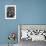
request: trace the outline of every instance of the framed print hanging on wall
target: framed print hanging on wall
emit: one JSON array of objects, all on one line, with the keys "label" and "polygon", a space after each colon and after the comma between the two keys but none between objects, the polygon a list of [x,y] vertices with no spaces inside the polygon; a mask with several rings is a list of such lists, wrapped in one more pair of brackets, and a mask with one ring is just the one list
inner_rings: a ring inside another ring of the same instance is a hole
[{"label": "framed print hanging on wall", "polygon": [[5,5],[5,19],[16,19],[16,5]]}]

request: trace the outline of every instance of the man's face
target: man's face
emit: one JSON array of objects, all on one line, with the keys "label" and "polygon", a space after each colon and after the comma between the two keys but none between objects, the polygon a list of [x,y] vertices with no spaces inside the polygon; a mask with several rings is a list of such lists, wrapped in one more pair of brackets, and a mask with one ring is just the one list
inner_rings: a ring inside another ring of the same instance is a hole
[{"label": "man's face", "polygon": [[15,13],[14,7],[10,7],[9,9],[8,7],[8,16],[10,17],[14,17]]}]

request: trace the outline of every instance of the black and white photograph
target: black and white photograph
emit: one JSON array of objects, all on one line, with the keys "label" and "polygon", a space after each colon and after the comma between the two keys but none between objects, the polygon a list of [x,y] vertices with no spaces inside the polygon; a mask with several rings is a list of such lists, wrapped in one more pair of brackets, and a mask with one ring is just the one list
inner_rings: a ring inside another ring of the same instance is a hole
[{"label": "black and white photograph", "polygon": [[16,5],[5,5],[5,19],[16,19]]}]

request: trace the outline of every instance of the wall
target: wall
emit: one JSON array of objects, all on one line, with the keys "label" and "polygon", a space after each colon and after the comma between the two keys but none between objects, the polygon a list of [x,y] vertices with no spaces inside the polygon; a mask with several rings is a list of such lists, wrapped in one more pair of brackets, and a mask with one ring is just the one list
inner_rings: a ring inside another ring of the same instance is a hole
[{"label": "wall", "polygon": [[[1,43],[6,44],[8,43],[7,35],[8,37],[9,32],[14,31],[15,31],[17,35],[18,30],[17,29],[17,24],[46,24],[46,0],[0,0],[0,44],[3,44]],[[5,5],[7,5],[8,4],[16,4],[16,8],[17,12],[16,10],[16,16],[17,16],[16,20],[7,20],[3,19],[5,18]],[[17,44],[17,39],[16,42]]]}]

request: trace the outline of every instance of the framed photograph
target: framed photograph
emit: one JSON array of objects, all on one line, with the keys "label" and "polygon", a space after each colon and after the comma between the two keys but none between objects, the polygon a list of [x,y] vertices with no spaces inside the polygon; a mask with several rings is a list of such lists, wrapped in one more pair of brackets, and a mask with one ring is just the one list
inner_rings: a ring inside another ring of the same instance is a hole
[{"label": "framed photograph", "polygon": [[5,19],[16,19],[16,5],[5,5]]}]

